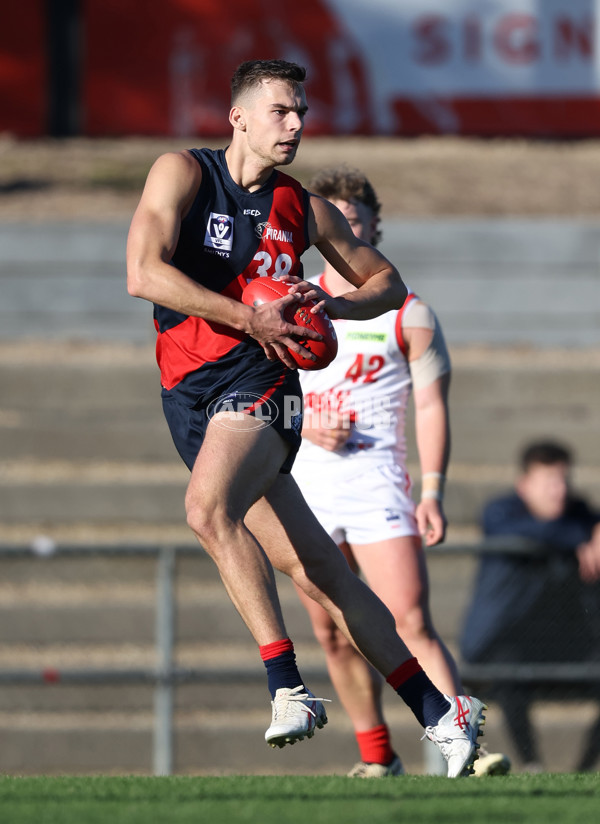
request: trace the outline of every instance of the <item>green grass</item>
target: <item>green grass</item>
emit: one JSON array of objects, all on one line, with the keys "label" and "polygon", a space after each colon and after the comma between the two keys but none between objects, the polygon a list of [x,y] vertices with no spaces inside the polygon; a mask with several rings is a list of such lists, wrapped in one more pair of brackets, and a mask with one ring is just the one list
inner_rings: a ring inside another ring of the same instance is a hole
[{"label": "green grass", "polygon": [[420,776],[368,781],[335,777],[282,776],[278,777],[184,777],[162,778],[136,777],[0,777],[0,820],[4,824],[143,824],[162,822],[166,824],[237,824],[241,822],[268,824],[375,824],[379,822],[435,823],[497,822],[501,824],[528,822],[590,824],[600,819],[600,774],[543,774],[460,780]]}]

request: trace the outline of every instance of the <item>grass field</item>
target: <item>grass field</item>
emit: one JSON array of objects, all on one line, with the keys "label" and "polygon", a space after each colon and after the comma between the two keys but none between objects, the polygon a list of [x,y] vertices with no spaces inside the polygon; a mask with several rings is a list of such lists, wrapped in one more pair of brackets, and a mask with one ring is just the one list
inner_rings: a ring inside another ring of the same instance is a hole
[{"label": "grass field", "polygon": [[587,824],[598,820],[600,808],[600,774],[577,774],[516,775],[498,778],[459,780],[420,776],[368,781],[335,777],[185,777],[163,778],[125,777],[0,777],[0,820],[5,824],[148,824],[161,821],[166,824],[255,822],[259,824],[375,824],[379,822],[435,823],[460,822],[534,823]]}]

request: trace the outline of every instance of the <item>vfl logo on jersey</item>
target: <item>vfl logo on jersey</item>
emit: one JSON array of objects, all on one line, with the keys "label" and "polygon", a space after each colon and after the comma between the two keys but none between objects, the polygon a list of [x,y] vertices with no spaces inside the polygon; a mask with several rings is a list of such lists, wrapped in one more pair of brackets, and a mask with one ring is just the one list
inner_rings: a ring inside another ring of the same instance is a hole
[{"label": "vfl logo on jersey", "polygon": [[204,243],[205,247],[211,247],[223,251],[231,251],[233,238],[233,217],[226,215],[213,213],[211,212],[208,223]]},{"label": "vfl logo on jersey", "polygon": [[273,227],[268,221],[257,224],[255,228],[255,232],[258,238],[261,239],[279,241],[289,243],[293,243],[293,231],[287,231]]}]

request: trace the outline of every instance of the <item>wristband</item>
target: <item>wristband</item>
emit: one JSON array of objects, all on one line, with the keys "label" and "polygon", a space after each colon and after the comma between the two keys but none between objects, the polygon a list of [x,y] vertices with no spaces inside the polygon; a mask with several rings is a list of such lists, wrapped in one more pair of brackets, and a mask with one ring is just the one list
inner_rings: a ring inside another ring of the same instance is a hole
[{"label": "wristband", "polygon": [[442,473],[436,472],[428,472],[423,474],[422,479],[421,499],[429,498],[441,501],[443,500],[444,493],[445,477]]}]

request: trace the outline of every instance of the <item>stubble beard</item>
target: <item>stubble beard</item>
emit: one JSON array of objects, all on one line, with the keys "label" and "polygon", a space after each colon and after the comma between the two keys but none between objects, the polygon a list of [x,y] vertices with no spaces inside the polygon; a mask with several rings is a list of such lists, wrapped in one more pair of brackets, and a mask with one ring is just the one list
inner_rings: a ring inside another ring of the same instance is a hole
[{"label": "stubble beard", "polygon": [[284,165],[286,166],[291,164],[294,160],[296,156],[299,146],[297,143],[293,150],[285,154],[284,159],[277,164],[280,165]]}]

